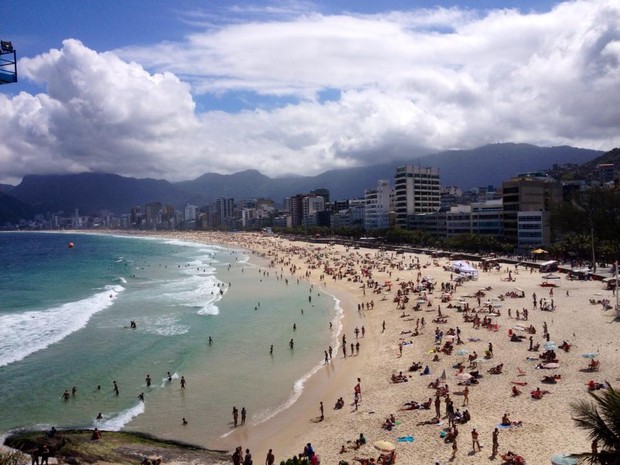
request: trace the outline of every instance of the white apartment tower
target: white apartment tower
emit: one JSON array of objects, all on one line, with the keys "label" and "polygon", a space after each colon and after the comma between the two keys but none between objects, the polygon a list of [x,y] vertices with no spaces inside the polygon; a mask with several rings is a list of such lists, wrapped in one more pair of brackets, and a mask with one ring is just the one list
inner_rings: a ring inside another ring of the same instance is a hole
[{"label": "white apartment tower", "polygon": [[364,227],[366,230],[390,228],[390,213],[393,209],[394,190],[390,185],[388,180],[379,180],[376,188],[366,189],[364,193]]},{"label": "white apartment tower", "polygon": [[399,228],[407,228],[409,224],[409,219],[414,216],[429,213],[433,213],[439,210],[441,205],[441,195],[439,171],[437,168],[416,166],[412,165],[406,165],[397,168],[395,179],[395,188],[394,207],[396,214],[396,223]]},{"label": "white apartment tower", "polygon": [[184,207],[184,221],[195,221],[197,218],[198,208],[196,205],[186,204]]}]

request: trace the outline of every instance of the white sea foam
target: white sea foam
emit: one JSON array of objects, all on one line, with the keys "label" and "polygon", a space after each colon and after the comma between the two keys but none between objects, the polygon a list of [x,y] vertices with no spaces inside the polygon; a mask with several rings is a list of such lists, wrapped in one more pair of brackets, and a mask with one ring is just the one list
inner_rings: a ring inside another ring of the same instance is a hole
[{"label": "white sea foam", "polygon": [[134,418],[144,413],[145,409],[144,402],[140,401],[137,404],[108,418],[104,416],[104,420],[95,420],[94,426],[100,429],[110,431],[119,431]]},{"label": "white sea foam", "polygon": [[72,333],[84,327],[93,315],[111,306],[118,295],[125,288],[119,285],[105,287],[105,291],[97,293],[85,299],[75,302],[71,302],[49,309],[9,314],[0,316],[0,367],[19,361],[32,354],[60,341]]},{"label": "white sea foam", "polygon": [[[165,387],[170,384],[168,377],[164,377],[163,379],[162,377],[161,387]],[[171,375],[172,380],[180,379],[179,378],[178,372],[177,374],[176,372],[172,374]]]},{"label": "white sea foam", "polygon": [[226,291],[227,287],[213,276],[207,276],[193,275],[185,279],[167,283],[159,298],[164,298],[173,304],[180,306],[195,308],[199,309],[197,313],[202,314],[215,315],[219,313],[219,309],[215,305]]},{"label": "white sea foam", "polygon": [[184,334],[188,332],[190,328],[188,325],[179,324],[177,319],[173,316],[162,316],[155,318],[143,318],[139,320],[141,329],[149,333],[164,336],[172,336]]},{"label": "white sea foam", "polygon": [[215,305],[205,305],[197,311],[197,314],[202,315],[218,315],[219,313],[219,308]]}]

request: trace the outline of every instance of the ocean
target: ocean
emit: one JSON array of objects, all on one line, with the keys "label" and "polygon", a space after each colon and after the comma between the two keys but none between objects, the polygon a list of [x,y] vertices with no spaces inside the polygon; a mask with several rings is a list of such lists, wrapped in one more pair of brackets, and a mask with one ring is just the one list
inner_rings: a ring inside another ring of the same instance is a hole
[{"label": "ocean", "polygon": [[[0,238],[0,434],[19,428],[95,428],[106,430],[134,430],[208,446],[209,442],[232,431],[232,407],[247,408],[247,425],[257,425],[297,400],[308,377],[321,367],[324,350],[335,342],[340,326],[341,310],[337,299],[297,279],[280,275],[280,271],[251,264],[247,252],[212,245],[151,237],[131,237],[93,234],[1,232]],[[180,377],[186,379],[186,389],[181,388]],[[67,400],[62,397],[66,389],[71,394]],[[147,387],[147,373],[153,382]],[[144,402],[137,398],[143,392]]]}]

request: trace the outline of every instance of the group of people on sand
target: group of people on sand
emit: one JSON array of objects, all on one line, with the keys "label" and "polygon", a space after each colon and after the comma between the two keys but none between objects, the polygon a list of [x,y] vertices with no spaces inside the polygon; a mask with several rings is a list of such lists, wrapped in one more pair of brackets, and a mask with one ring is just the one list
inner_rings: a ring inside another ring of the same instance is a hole
[{"label": "group of people on sand", "polygon": [[[291,256],[295,255],[302,259],[310,269],[318,269],[323,270],[323,278],[327,276],[337,280],[348,280],[358,283],[363,290],[386,292],[388,288],[383,282],[389,278],[377,277],[393,269],[409,269],[407,263],[392,254],[381,252],[373,256],[369,253],[367,257],[358,254],[355,259],[355,264],[349,263],[341,266],[336,264],[336,256],[330,256],[329,246],[320,246],[304,247],[296,244],[290,247],[297,247],[297,251],[291,253],[287,247],[279,249],[276,256],[280,263],[292,265]],[[472,308],[467,304],[467,316],[473,324],[473,329],[496,329],[499,310],[493,305],[483,303],[481,298],[478,303],[479,309]],[[413,280],[403,288],[404,281],[395,280],[391,285],[398,288],[395,302],[399,305],[398,312],[393,316],[397,317],[403,309],[403,315],[407,315],[409,300],[409,293],[417,292],[420,296],[423,294],[417,288],[421,280],[419,275],[417,282]],[[454,336],[445,351],[439,351],[432,354],[437,356],[435,360],[439,362],[441,358],[449,356],[450,349],[461,337],[460,331],[452,329],[445,331],[440,329],[436,334],[436,342],[443,344],[446,335]],[[410,401],[403,404],[402,410],[432,409],[432,402],[430,397],[428,402],[422,402]],[[530,350],[534,348],[538,349],[539,344],[535,344],[532,335],[536,335],[536,328],[528,322],[529,327],[523,327],[522,331],[530,337]],[[409,376],[397,371],[389,379],[393,383],[409,382],[416,382]],[[456,283],[450,282],[448,288],[443,282],[441,286],[442,292],[449,293],[450,297],[449,301],[453,299],[453,294],[460,286]],[[458,378],[463,385],[474,384],[469,378],[482,383],[486,382],[477,371],[475,376]],[[423,362],[416,362],[411,364],[409,371],[422,371],[422,374],[429,374],[431,370],[428,365],[422,370]],[[438,379],[436,385],[432,387],[439,392],[441,398],[450,394],[449,390]],[[529,321],[531,311],[525,308],[517,314],[517,321]],[[485,370],[492,374],[502,374],[504,370],[504,363],[499,363],[492,368]],[[498,427],[493,432],[493,456],[497,455],[498,449]],[[477,370],[480,360],[477,354],[472,354],[470,361],[470,369]],[[501,426],[514,426],[521,423],[512,420],[505,414],[501,422]],[[515,342],[521,342],[527,337],[512,331],[509,338]],[[479,431],[475,430],[472,434],[472,446],[473,450],[480,450],[477,443]],[[519,454],[510,453],[504,454],[514,463],[521,463]],[[499,358],[491,345],[485,353],[485,358]],[[445,314],[441,314],[438,310],[438,323],[444,324],[452,319]],[[536,388],[532,393],[532,398],[540,398],[547,392]],[[450,416],[457,424],[459,415],[458,409],[455,408]],[[432,286],[424,291],[428,293],[425,295],[426,303],[430,303]],[[480,298],[492,290],[490,286],[485,286],[483,291],[479,293]],[[544,337],[548,342],[550,337],[546,323],[544,329]],[[395,425],[391,418],[387,418],[383,426]],[[344,404],[339,397],[335,408],[341,408]],[[453,456],[458,449],[456,438],[453,444]],[[549,361],[555,360],[558,354],[548,354]],[[438,415],[431,424],[436,424],[440,422],[442,417]],[[416,332],[422,335],[416,341],[421,340],[424,336],[424,332],[419,332],[416,324]],[[384,320],[381,333],[386,333],[386,325]],[[375,459],[361,459],[367,461],[361,463],[372,463]],[[513,385],[512,390],[520,393],[517,385]],[[401,339],[404,335],[413,333],[403,331],[400,335]],[[467,338],[463,335],[463,340],[474,341],[474,338]],[[400,343],[398,348],[400,355],[403,347]],[[533,302],[539,304],[538,300],[534,295]],[[571,349],[568,341],[564,347]],[[524,292],[520,291],[519,297],[524,296]],[[450,317],[455,315],[450,311]],[[512,318],[510,312],[507,318]],[[493,312],[493,316],[487,314]],[[499,350],[499,354],[501,357],[501,350]],[[361,306],[357,306],[360,311]],[[469,411],[466,416],[469,417]],[[556,377],[552,378],[557,381]]]},{"label": "group of people on sand", "polygon": [[[253,461],[251,452],[247,447],[245,450],[245,455],[241,446],[237,446],[235,450],[232,455],[232,459],[233,465],[253,465]],[[271,465],[275,462],[275,458],[273,454],[272,449],[269,449],[266,460],[266,465]]]}]

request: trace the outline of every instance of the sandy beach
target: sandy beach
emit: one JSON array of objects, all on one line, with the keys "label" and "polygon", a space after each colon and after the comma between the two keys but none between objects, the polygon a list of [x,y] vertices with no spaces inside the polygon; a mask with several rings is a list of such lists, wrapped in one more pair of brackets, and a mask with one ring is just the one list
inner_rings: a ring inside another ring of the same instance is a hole
[{"label": "sandy beach", "polygon": [[[615,305],[615,297],[598,281],[572,281],[564,274],[552,281],[557,287],[543,287],[543,273],[525,267],[503,264],[484,272],[479,261],[470,263],[478,269],[478,279],[458,282],[447,258],[296,241],[256,233],[158,232],[161,237],[216,244],[248,251],[254,263],[286,278],[305,280],[314,292],[333,294],[343,309],[342,332],[325,327],[334,333],[333,356],[306,383],[301,397],[289,408],[259,425],[247,424],[206,446],[211,449],[232,451],[238,446],[251,449],[255,463],[262,463],[269,449],[274,451],[277,463],[302,452],[306,444],[311,442],[322,464],[361,463],[355,459],[378,458],[380,453],[372,444],[382,439],[394,443],[397,463],[435,464],[456,463],[480,464],[503,463],[500,455],[512,450],[531,464],[547,464],[552,454],[590,451],[590,443],[584,432],[576,428],[571,418],[570,403],[587,397],[588,382],[617,384],[620,371],[617,343],[618,322],[614,321],[614,311],[604,306],[606,300]],[[480,450],[472,451],[472,429],[479,433]],[[498,455],[492,454],[492,435],[498,427]],[[455,418],[457,451],[453,451],[451,420]],[[421,404],[430,400],[430,409],[412,408],[410,402]],[[547,343],[553,351],[546,362],[541,356]],[[592,358],[600,364],[598,371],[587,370]],[[355,440],[363,433],[367,443],[356,448]],[[357,407],[354,400],[358,378],[361,391]],[[466,410],[471,418],[466,423],[457,420]],[[501,425],[504,415],[510,418],[512,426]],[[333,408],[340,397],[345,401],[341,409]],[[540,399],[534,399],[531,392],[544,391]],[[386,420],[392,415],[395,422],[385,429]],[[409,370],[418,361],[422,369]],[[343,352],[343,337],[346,341],[347,357]],[[453,405],[447,415],[448,398]],[[436,418],[436,397],[440,415]],[[325,409],[321,420],[321,401]],[[571,347],[561,349],[564,341]],[[430,374],[421,374],[426,366]],[[529,350],[532,343],[539,350]]]}]

